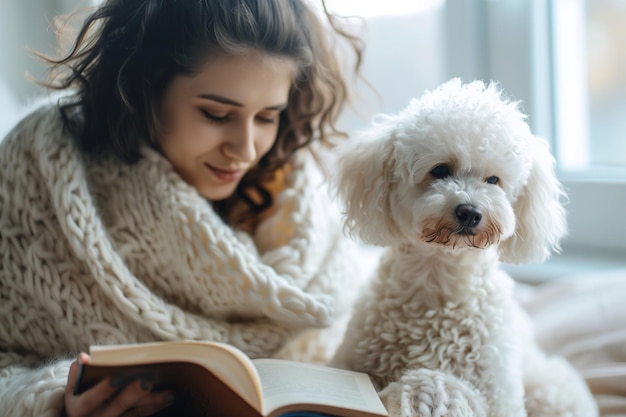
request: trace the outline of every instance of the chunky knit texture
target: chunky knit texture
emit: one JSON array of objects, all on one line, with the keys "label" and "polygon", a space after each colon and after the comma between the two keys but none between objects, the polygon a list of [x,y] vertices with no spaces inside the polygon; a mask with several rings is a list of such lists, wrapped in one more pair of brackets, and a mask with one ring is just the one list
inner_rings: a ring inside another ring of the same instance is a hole
[{"label": "chunky knit texture", "polygon": [[[288,176],[288,185],[276,198],[276,210],[257,229],[253,236],[226,226],[199,193],[185,183],[159,153],[145,147],[142,160],[130,166],[112,158],[93,160],[82,155],[62,127],[59,108],[48,103],[27,116],[0,144],[0,360],[0,416],[58,416],[70,360],[77,351],[87,350],[89,345],[183,339],[202,339],[232,343],[253,357],[294,354],[290,346],[305,346],[298,338],[305,334],[311,355],[315,331],[333,325],[349,309],[355,284],[348,281],[360,278],[354,244],[342,236],[338,209],[330,200],[322,176],[308,158],[301,155]],[[332,354],[332,331],[326,331],[323,343]]]}]

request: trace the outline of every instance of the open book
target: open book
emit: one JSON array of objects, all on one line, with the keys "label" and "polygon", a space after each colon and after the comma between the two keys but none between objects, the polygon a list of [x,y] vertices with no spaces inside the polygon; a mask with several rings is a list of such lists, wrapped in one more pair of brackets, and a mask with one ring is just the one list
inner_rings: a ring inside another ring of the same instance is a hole
[{"label": "open book", "polygon": [[220,343],[192,341],[173,341],[123,345],[95,346],[90,347],[91,362],[81,367],[76,389],[78,395],[107,376],[124,375],[139,375],[148,372],[156,378],[156,387],[176,390],[176,403],[158,416],[232,416],[247,417],[307,416],[378,417],[388,415],[370,379],[367,374],[332,368],[327,366],[277,359],[251,359],[235,347]]}]

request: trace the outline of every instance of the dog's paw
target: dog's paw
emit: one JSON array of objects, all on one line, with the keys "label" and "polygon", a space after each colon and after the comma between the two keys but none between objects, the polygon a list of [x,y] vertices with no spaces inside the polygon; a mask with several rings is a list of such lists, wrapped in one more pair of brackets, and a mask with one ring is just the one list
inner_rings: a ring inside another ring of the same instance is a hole
[{"label": "dog's paw", "polygon": [[399,380],[391,383],[379,393],[391,417],[486,417],[484,401],[476,389],[469,383],[442,371],[426,369],[412,369],[406,371]]},{"label": "dog's paw", "polygon": [[529,417],[595,417],[599,415],[598,408],[592,395],[584,380],[579,374],[567,361],[559,356],[543,358],[542,362],[537,362],[535,369],[526,369],[525,381],[526,397],[526,406]]}]

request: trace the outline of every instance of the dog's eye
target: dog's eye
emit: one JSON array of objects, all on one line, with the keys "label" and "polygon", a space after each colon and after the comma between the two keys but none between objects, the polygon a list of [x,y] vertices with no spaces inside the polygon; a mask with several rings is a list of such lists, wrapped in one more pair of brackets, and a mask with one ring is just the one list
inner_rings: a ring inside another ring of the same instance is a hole
[{"label": "dog's eye", "polygon": [[487,178],[486,179],[485,181],[490,184],[498,184],[500,180],[497,176],[491,176]]},{"label": "dog's eye", "polygon": [[442,179],[451,176],[451,172],[449,166],[445,164],[441,164],[434,167],[430,172],[431,175],[438,179]]}]

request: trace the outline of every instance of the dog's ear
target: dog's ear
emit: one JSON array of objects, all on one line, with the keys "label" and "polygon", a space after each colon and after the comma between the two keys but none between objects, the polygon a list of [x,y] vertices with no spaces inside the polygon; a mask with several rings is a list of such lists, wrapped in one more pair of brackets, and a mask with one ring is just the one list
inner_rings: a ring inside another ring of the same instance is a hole
[{"label": "dog's ear", "polygon": [[397,227],[393,221],[391,212],[390,195],[392,190],[395,162],[394,151],[393,130],[387,126],[377,126],[367,131],[362,133],[350,147],[339,159],[339,171],[337,181],[337,189],[345,207],[345,228],[349,235],[360,238],[364,243],[385,246],[391,243]]},{"label": "dog's ear", "polygon": [[516,217],[516,226],[515,233],[499,245],[500,257],[504,262],[513,263],[542,262],[551,256],[552,251],[559,252],[561,239],[565,236],[567,229],[563,204],[566,198],[563,188],[555,175],[555,161],[549,150],[547,142],[541,138],[533,136],[531,141],[532,145],[529,151],[533,157],[530,173],[525,185],[513,206]]}]

